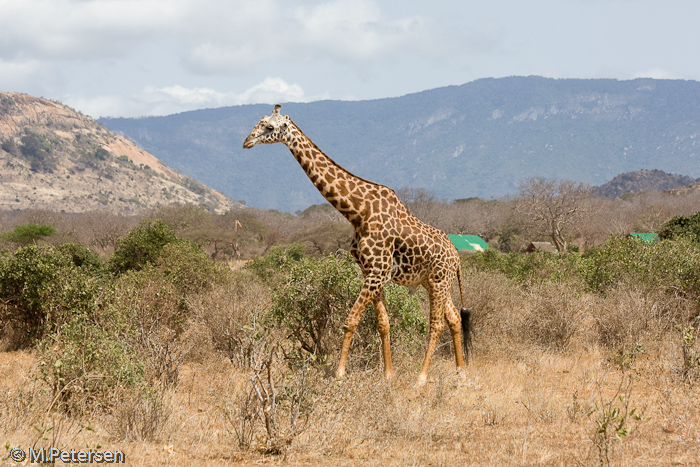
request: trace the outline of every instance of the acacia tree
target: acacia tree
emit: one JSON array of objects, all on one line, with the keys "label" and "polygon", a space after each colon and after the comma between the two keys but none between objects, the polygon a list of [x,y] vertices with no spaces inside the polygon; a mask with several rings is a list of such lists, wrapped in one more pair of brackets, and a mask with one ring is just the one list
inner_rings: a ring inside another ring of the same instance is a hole
[{"label": "acacia tree", "polygon": [[545,229],[558,251],[565,251],[566,247],[565,231],[585,210],[585,201],[590,198],[590,187],[584,183],[567,180],[561,181],[536,177],[524,180],[519,183],[519,199],[516,205],[516,209],[532,221],[537,223]]}]

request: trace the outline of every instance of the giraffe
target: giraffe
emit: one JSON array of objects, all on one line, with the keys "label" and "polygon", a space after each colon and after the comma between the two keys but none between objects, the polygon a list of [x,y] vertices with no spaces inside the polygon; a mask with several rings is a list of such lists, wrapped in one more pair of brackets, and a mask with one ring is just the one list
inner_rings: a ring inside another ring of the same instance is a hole
[{"label": "giraffe", "polygon": [[[344,335],[336,377],[341,378],[345,376],[347,359],[352,338],[362,315],[369,304],[373,302],[377,317],[377,328],[381,341],[385,376],[390,380],[393,375],[390,346],[389,325],[383,288],[389,281],[409,287],[421,285],[428,291],[430,304],[430,326],[428,347],[418,379],[418,387],[425,383],[430,363],[440,334],[446,321],[452,334],[457,370],[462,380],[466,380],[465,360],[468,359],[471,342],[470,312],[465,308],[459,257],[456,249],[444,232],[422,222],[411,214],[392,189],[356,176],[336,163],[316,146],[289,117],[280,114],[281,105],[277,104],[270,116],[263,116],[242,145],[247,149],[259,144],[284,143],[320,192],[352,225],[355,231],[349,251],[362,270],[364,281],[360,292],[344,323]],[[462,306],[460,312],[453,303],[449,292],[456,275],[458,279]]]}]

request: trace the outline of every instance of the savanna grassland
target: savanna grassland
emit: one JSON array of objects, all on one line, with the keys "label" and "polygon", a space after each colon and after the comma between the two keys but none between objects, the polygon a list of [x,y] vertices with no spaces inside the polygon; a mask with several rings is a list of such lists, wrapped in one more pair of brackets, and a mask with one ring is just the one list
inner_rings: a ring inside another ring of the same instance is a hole
[{"label": "savanna grassland", "polygon": [[2,347],[0,354],[0,433],[2,465],[16,465],[9,456],[13,448],[122,450],[129,465],[486,465],[657,466],[700,465],[700,245],[696,233],[700,220],[687,199],[644,196],[603,206],[609,229],[635,231],[651,222],[662,237],[657,244],[626,237],[592,222],[576,220],[564,234],[569,246],[559,254],[519,252],[528,240],[547,239],[548,229],[531,225],[506,203],[467,201],[449,204],[414,196],[412,209],[453,233],[466,216],[494,248],[461,258],[467,304],[474,324],[473,349],[465,383],[457,379],[449,336],[444,332],[424,387],[415,387],[426,340],[428,302],[421,288],[414,294],[399,285],[386,288],[396,378],[384,380],[373,311],[368,309],[354,338],[346,379],[333,379],[344,319],[362,284],[359,270],[345,252],[350,233],[332,212],[321,206],[296,215],[246,210],[216,216],[192,207],[167,208],[138,217],[109,216],[104,213],[70,215],[42,212],[4,215],[0,275]]}]

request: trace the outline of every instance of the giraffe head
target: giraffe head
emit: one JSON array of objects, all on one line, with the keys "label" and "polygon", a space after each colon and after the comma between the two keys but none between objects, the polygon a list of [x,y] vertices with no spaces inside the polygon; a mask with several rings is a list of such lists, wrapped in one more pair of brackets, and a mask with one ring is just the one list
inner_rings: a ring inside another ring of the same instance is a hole
[{"label": "giraffe head", "polygon": [[289,125],[290,121],[288,116],[282,116],[280,113],[281,104],[277,104],[274,109],[271,116],[263,116],[257,125],[253,129],[249,136],[245,140],[243,144],[243,148],[250,148],[258,144],[270,144],[278,142],[286,142],[289,135]]}]

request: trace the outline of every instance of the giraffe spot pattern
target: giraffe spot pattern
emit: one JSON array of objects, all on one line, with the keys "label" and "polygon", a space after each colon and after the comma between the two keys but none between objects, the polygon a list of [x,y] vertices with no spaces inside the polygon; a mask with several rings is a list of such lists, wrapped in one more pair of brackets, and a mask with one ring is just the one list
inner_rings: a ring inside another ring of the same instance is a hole
[{"label": "giraffe spot pattern", "polygon": [[447,320],[454,339],[456,362],[461,371],[465,368],[459,344],[460,316],[450,297],[450,288],[459,270],[459,255],[445,233],[420,221],[411,214],[390,188],[356,177],[329,158],[286,116],[281,116],[277,105],[271,116],[264,116],[245,141],[243,147],[280,142],[288,147],[311,181],[326,198],[354,227],[354,234],[349,251],[359,265],[365,278],[362,289],[344,324],[345,334],[338,371],[342,376],[352,335],[366,307],[375,301],[379,335],[387,344],[384,357],[387,374],[391,371],[390,356],[388,348],[388,320],[384,303],[383,286],[390,281],[407,286],[421,285],[427,289],[430,301],[430,333],[428,347],[420,377],[424,380],[440,332]]}]

